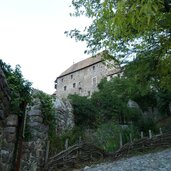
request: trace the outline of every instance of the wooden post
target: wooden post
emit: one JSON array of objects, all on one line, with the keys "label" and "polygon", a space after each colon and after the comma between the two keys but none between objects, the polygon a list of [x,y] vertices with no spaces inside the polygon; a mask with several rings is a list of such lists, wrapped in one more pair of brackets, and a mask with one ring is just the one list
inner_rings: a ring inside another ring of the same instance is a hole
[{"label": "wooden post", "polygon": [[152,133],[150,129],[149,131],[149,137],[151,140],[152,137]]},{"label": "wooden post", "polygon": [[160,130],[160,135],[164,134],[162,133],[162,129],[160,127],[159,132]]},{"label": "wooden post", "polygon": [[68,141],[70,140],[66,139],[65,142],[65,149],[68,149]]},{"label": "wooden post", "polygon": [[141,133],[141,139],[144,137],[143,132],[142,130]]},{"label": "wooden post", "polygon": [[49,152],[50,142],[49,140],[47,143],[46,151],[45,160],[45,166],[47,164]]},{"label": "wooden post", "polygon": [[120,148],[123,146],[122,135],[121,133],[119,134],[120,138]]},{"label": "wooden post", "polygon": [[132,134],[130,132],[129,137],[130,137],[130,141],[132,144]]},{"label": "wooden post", "polygon": [[79,145],[82,141],[82,139],[80,135],[79,140]]}]

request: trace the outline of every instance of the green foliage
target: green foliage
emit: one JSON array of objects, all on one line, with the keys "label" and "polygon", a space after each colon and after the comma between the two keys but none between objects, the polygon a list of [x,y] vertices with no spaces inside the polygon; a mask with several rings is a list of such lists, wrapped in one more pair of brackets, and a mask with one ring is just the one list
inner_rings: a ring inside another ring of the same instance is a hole
[{"label": "green foliage", "polygon": [[50,142],[50,155],[52,156],[65,149],[65,142],[68,138],[68,146],[70,146],[74,145],[74,144],[79,142],[80,138],[81,138],[82,141],[84,138],[84,132],[82,131],[84,131],[81,127],[77,127],[77,126],[75,127],[71,130],[66,131],[66,132],[61,135],[56,135],[56,137],[53,137]]},{"label": "green foliage", "polygon": [[161,90],[161,91],[157,93],[157,105],[161,113],[165,116],[165,115],[168,116],[166,115],[171,115],[171,113],[169,109],[169,106],[171,102],[171,92],[166,90]]},{"label": "green foliage", "polygon": [[95,116],[96,114],[95,109],[92,103],[91,104],[91,100],[86,97],[82,97],[78,95],[70,95],[69,98],[73,107],[74,111],[73,109],[74,117],[74,121],[77,126],[83,127],[87,126],[85,127],[90,127],[90,128],[94,127],[96,116]]},{"label": "green foliage", "polygon": [[[149,86],[144,92],[143,88],[136,85],[136,80],[128,77],[116,77],[109,81],[103,79],[99,85],[99,91],[93,93],[91,98],[87,99],[87,97],[81,97],[77,95],[70,96],[72,105],[73,105],[76,125],[86,128],[96,128],[103,124],[108,122],[112,120],[121,125],[125,124],[130,125],[130,123],[140,131],[147,131],[150,129],[155,130],[155,126],[154,121],[151,116],[148,116],[147,119],[143,117],[142,112],[147,111],[150,106],[152,108],[157,107],[158,102],[157,101],[157,97],[158,92],[156,92]],[[133,100],[139,104],[140,108],[132,108],[128,107],[128,102],[130,99]],[[167,103],[162,104],[168,105],[169,100]]]},{"label": "green foliage", "polygon": [[21,73],[20,67],[18,64],[14,70],[13,70],[10,65],[8,65],[1,60],[0,61],[0,66],[2,69],[5,75],[8,85],[10,89],[10,95],[11,99],[10,110],[13,114],[16,114],[22,116],[25,111],[26,105],[30,102],[31,98],[31,93],[30,95],[31,89],[31,83],[23,78],[22,71]]},{"label": "green foliage", "polygon": [[[83,31],[75,29],[65,33],[70,36],[75,38],[80,41],[86,41],[87,43],[88,52],[96,53],[102,50],[106,50],[112,56],[112,59],[117,59],[120,63],[124,63],[130,61],[133,57],[138,60],[140,59],[139,63],[137,68],[146,72],[141,72],[141,78],[145,75],[145,82],[142,81],[142,88],[147,81],[150,76],[150,80],[148,82],[158,84],[154,87],[160,86],[165,89],[171,90],[171,80],[170,76],[171,70],[171,63],[170,59],[171,55],[171,9],[170,0],[127,0],[123,1],[117,0],[109,1],[111,0],[106,0],[102,1],[98,0],[94,0],[90,2],[89,0],[72,0],[72,6],[76,11],[71,15],[75,16],[79,16],[84,15],[93,20],[90,26],[86,26],[85,30]],[[143,57],[143,65],[141,63]]]},{"label": "green foliage", "polygon": [[73,129],[66,132],[61,136],[62,144],[63,142],[63,148],[64,146],[66,138],[67,140],[68,138],[69,146],[70,146],[76,143],[78,143],[80,138],[83,140],[84,138],[84,129],[80,127],[77,126],[73,128]]},{"label": "green foliage", "polygon": [[118,149],[119,145],[119,135],[120,129],[118,125],[114,123],[110,122],[109,123],[105,123],[99,126],[96,131],[94,136],[92,138],[93,143],[107,151],[113,151],[117,149]]},{"label": "green foliage", "polygon": [[[130,51],[126,45],[130,45],[138,50],[142,50],[145,43],[152,43],[154,37],[156,36],[157,40],[155,43],[157,44],[158,40],[164,42],[160,39],[164,39],[166,44],[169,43],[169,36],[162,34],[157,36],[155,34],[163,33],[167,33],[170,29],[171,23],[169,19],[171,14],[170,11],[171,5],[170,7],[169,1],[161,0],[143,0],[145,1],[137,0],[125,1],[113,0],[115,1],[106,0],[102,1],[98,0],[94,0],[90,2],[89,0],[72,0],[72,6],[75,10],[75,13],[72,14],[72,16],[79,16],[84,15],[93,20],[91,25],[85,29],[84,33],[75,29],[70,32],[70,36],[82,41],[87,41],[89,47],[91,51],[97,51],[104,48],[112,52],[119,52],[117,51],[126,52]],[[141,37],[145,41],[141,46],[138,42],[133,41]]]},{"label": "green foliage", "polygon": [[140,131],[138,130],[136,126],[132,125],[126,125],[124,129],[123,127],[120,132],[122,137],[122,141],[124,145],[125,144],[129,142],[134,140],[135,139],[139,139],[140,133]]}]

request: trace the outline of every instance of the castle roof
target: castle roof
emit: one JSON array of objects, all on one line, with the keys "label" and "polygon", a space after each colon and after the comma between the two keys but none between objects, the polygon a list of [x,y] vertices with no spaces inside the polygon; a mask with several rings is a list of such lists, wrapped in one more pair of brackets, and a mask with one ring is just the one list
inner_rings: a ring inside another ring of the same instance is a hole
[{"label": "castle roof", "polygon": [[86,59],[81,61],[74,64],[58,76],[57,78],[59,78],[72,73],[85,68],[100,62],[102,61],[102,58],[100,54],[98,55],[97,55],[94,57],[90,57]]}]

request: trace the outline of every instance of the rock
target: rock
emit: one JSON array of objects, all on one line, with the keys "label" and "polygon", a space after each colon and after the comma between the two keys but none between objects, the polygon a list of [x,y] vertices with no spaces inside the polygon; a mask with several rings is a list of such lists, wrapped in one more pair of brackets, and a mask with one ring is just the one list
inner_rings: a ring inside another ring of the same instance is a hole
[{"label": "rock", "polygon": [[56,113],[55,117],[56,119],[57,130],[57,134],[61,134],[65,132],[67,130],[69,130],[73,128],[74,126],[74,120],[73,109],[70,103],[67,99],[63,100],[65,99],[60,99],[56,97],[56,99],[54,101],[54,105]]},{"label": "rock", "polygon": [[30,122],[35,122],[42,123],[43,122],[43,118],[41,116],[37,116],[33,115],[34,116],[30,117]]},{"label": "rock", "polygon": [[86,170],[90,168],[89,166],[85,166],[83,170]]},{"label": "rock", "polygon": [[6,119],[6,125],[9,126],[17,126],[18,124],[18,116],[16,115],[9,115]]},{"label": "rock", "polygon": [[6,133],[15,134],[16,132],[16,127],[7,127],[4,129],[4,133]]},{"label": "rock", "polygon": [[127,104],[127,105],[129,108],[133,108],[140,109],[139,105],[134,101],[130,99],[129,100]]},{"label": "rock", "polygon": [[3,119],[5,116],[4,112],[1,108],[0,113],[0,119]]},{"label": "rock", "polygon": [[31,116],[41,116],[41,110],[39,109],[32,108],[30,109],[32,110],[28,111],[28,115]]}]

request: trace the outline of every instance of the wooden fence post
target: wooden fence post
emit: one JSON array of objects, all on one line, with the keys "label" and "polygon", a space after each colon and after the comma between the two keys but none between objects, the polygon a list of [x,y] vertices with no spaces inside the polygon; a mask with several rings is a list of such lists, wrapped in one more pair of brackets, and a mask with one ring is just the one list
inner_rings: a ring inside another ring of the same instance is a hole
[{"label": "wooden fence post", "polygon": [[80,135],[79,140],[79,145],[82,141],[82,139]]},{"label": "wooden fence post", "polygon": [[151,140],[152,137],[152,133],[150,129],[149,131],[149,137]]},{"label": "wooden fence post", "polygon": [[120,149],[123,145],[122,136],[121,132],[119,135],[120,139]]},{"label": "wooden fence post", "polygon": [[129,136],[131,144],[132,142],[132,134],[130,132]]},{"label": "wooden fence post", "polygon": [[68,143],[69,139],[66,139],[65,142],[65,149],[68,149]]},{"label": "wooden fence post", "polygon": [[144,137],[143,132],[142,130],[141,133],[141,139]]}]

